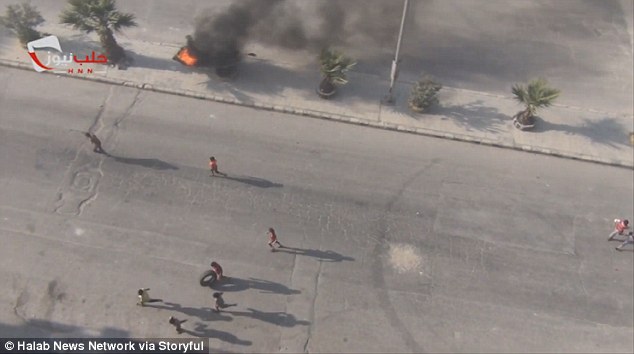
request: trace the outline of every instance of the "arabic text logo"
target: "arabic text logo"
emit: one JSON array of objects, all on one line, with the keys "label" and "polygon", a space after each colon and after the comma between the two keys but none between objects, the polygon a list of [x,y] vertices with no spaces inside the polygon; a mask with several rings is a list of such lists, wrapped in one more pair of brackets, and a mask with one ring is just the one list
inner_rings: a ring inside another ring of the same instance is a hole
[{"label": "arabic text logo", "polygon": [[47,70],[52,70],[53,68],[43,65],[35,53],[35,49],[42,48],[53,48],[60,52],[62,51],[58,38],[55,36],[48,36],[27,43],[28,52],[31,58],[32,64],[34,68],[37,72],[41,72]]},{"label": "arabic text logo", "polygon": [[[94,73],[93,68],[83,68],[82,65],[91,63],[98,64],[106,64],[107,60],[106,56],[102,54],[96,56],[94,50],[90,56],[86,55],[84,59],[79,58],[71,53],[68,55],[52,55],[49,50],[46,63],[42,63],[36,52],[37,49],[50,48],[54,49],[63,54],[59,40],[56,36],[50,36],[41,38],[27,43],[28,52],[34,69],[38,72],[50,70],[56,73],[62,73],[66,72],[70,74],[76,73],[80,74],[84,73]],[[79,64],[79,68],[68,67],[73,62]],[[56,70],[62,67],[67,67],[62,70]],[[104,69],[101,73],[106,73]]]}]

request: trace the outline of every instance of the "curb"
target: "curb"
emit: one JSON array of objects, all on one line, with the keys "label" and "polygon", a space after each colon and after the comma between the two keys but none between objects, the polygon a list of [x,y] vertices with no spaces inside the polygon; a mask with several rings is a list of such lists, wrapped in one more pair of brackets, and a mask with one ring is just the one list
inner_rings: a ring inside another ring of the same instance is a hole
[{"label": "curb", "polygon": [[[495,140],[433,130],[371,120],[363,118],[285,106],[267,104],[258,102],[243,102],[233,98],[223,97],[194,91],[162,87],[149,84],[102,77],[80,76],[75,76],[64,74],[43,72],[45,73],[77,79],[124,86],[154,92],[199,99],[276,112],[321,119],[356,125],[412,134],[495,147],[576,160],[629,169],[634,169],[632,162],[614,159],[609,159],[577,153],[573,153],[538,147],[501,142]],[[0,65],[17,69],[31,71],[33,67],[24,63],[0,58]]]}]

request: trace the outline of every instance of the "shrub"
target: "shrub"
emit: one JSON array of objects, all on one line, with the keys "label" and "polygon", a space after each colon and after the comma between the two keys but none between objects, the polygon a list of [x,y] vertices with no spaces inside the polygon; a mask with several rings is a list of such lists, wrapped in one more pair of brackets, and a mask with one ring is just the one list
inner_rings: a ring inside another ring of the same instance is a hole
[{"label": "shrub", "polygon": [[38,39],[43,35],[33,28],[45,22],[43,18],[35,7],[26,2],[23,3],[18,5],[8,5],[5,16],[0,17],[0,23],[14,32],[21,43],[25,48],[28,42]]},{"label": "shrub", "polygon": [[439,83],[435,82],[431,77],[424,75],[413,87],[410,94],[409,101],[408,101],[411,108],[415,111],[423,112],[423,111],[432,105],[438,103],[437,94],[443,86]]}]

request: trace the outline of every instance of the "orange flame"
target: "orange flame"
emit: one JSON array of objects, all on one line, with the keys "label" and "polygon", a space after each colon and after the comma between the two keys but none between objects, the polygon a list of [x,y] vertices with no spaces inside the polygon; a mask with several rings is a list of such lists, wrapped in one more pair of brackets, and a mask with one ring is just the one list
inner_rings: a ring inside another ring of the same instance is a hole
[{"label": "orange flame", "polygon": [[198,58],[192,54],[190,50],[186,47],[183,47],[176,55],[179,60],[180,61],[184,64],[188,66],[194,66],[198,62]]}]

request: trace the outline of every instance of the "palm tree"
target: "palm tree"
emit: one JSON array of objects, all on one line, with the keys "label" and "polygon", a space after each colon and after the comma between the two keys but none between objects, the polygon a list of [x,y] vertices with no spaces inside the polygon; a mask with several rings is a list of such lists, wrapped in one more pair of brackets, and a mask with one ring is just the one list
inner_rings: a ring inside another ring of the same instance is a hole
[{"label": "palm tree", "polygon": [[525,110],[518,112],[514,117],[514,121],[518,121],[521,125],[532,126],[534,123],[534,117],[538,108],[547,107],[551,106],[558,97],[560,93],[560,90],[549,87],[547,81],[542,78],[541,78],[530,81],[526,87],[522,85],[517,84],[512,87],[512,92],[516,100],[524,105],[525,105]]},{"label": "palm tree", "polygon": [[29,3],[25,2],[18,5],[8,5],[7,7],[5,16],[0,17],[0,23],[14,32],[17,36],[22,46],[26,48],[27,43],[34,40],[39,39],[42,35],[36,30],[33,28],[45,22],[43,18],[35,6],[31,6]]},{"label": "palm tree", "polygon": [[125,58],[125,54],[123,48],[118,45],[114,37],[114,32],[120,32],[123,28],[137,26],[134,15],[129,13],[123,13],[116,10],[116,5],[115,0],[68,0],[70,7],[62,12],[60,16],[60,23],[72,25],[74,29],[77,29],[86,33],[96,32],[99,36],[100,41],[103,48],[110,63],[117,64]]},{"label": "palm tree", "polygon": [[323,78],[320,84],[318,92],[324,98],[329,97],[335,93],[336,87],[338,85],[343,85],[347,83],[347,79],[346,72],[350,70],[356,63],[352,58],[347,57],[340,52],[329,48],[326,48],[321,51],[319,58],[320,68]]}]

